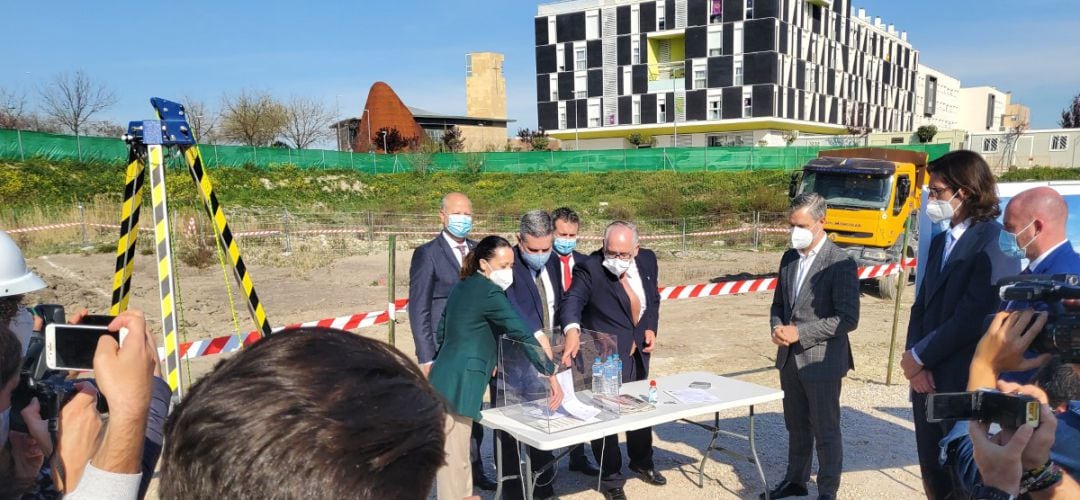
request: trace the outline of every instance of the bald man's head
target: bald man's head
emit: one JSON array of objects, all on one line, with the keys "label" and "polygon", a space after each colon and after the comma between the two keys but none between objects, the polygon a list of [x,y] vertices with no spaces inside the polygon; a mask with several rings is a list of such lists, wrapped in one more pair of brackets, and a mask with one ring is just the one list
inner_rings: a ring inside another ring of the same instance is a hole
[{"label": "bald man's head", "polygon": [[1062,196],[1055,190],[1049,187],[1037,187],[1022,192],[1011,199],[1007,206],[1003,219],[1005,230],[1016,235],[1018,246],[1025,249],[1028,259],[1035,259],[1066,239],[1066,225],[1068,217],[1068,206]]}]

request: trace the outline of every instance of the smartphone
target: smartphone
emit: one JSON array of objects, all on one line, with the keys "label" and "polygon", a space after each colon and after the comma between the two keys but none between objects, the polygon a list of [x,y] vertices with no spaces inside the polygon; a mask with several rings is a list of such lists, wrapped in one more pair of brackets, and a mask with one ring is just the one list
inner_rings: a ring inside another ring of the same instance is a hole
[{"label": "smartphone", "polygon": [[106,326],[90,325],[74,325],[53,323],[46,326],[45,337],[46,363],[49,369],[73,371],[87,371],[93,369],[93,360],[99,337],[106,335],[112,336],[118,343],[122,343],[126,332],[109,332]]},{"label": "smartphone", "polygon": [[82,318],[78,324],[80,325],[103,326],[108,326],[117,317],[109,315],[100,315],[88,314]]}]

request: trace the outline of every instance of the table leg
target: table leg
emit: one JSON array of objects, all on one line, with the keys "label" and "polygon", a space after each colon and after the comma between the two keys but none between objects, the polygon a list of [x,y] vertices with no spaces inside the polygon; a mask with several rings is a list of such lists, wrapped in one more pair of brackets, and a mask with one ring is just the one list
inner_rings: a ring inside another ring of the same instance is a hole
[{"label": "table leg", "polygon": [[765,498],[769,500],[769,485],[757,454],[755,434],[754,414],[754,406],[750,405],[749,424],[749,440],[751,452],[753,457],[753,461],[757,468],[765,489]]},{"label": "table leg", "polygon": [[699,488],[703,488],[704,484],[704,468],[710,456],[711,452],[715,449],[715,445],[718,435],[719,435],[718,412],[714,414],[715,424],[711,433],[712,435],[708,446],[705,448],[702,459],[699,466],[699,477],[698,484]]},{"label": "table leg", "polygon": [[498,431],[494,431],[492,435],[496,445],[495,464],[497,475],[497,486],[495,494],[496,499],[502,499],[502,491],[504,479],[503,477],[502,454],[502,442],[498,435]]},{"label": "table leg", "polygon": [[[525,469],[522,473],[523,479],[524,477],[523,484],[526,490],[524,496],[525,500],[533,500],[534,490],[536,478],[532,470],[531,461],[531,455],[527,447],[524,451],[525,461]],[[519,453],[521,452],[521,448],[519,446]]]}]

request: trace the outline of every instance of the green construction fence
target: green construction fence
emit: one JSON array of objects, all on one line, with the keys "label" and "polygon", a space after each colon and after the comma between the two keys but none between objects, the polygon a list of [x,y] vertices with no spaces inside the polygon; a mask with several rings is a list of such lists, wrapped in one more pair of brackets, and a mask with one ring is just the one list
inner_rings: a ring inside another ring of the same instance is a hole
[{"label": "green construction fence", "polygon": [[[367,173],[388,173],[424,170],[429,172],[460,171],[495,173],[568,172],[598,173],[616,171],[734,171],[799,168],[823,150],[838,148],[805,146],[765,147],[653,148],[610,150],[459,153],[417,153],[385,154],[226,145],[200,145],[200,151],[207,167],[231,167],[252,166],[266,168],[289,164],[300,168],[357,170]],[[127,162],[128,147],[121,139],[98,137],[82,137],[4,129],[0,129],[0,159],[19,160],[34,158],[113,162]],[[948,152],[949,144],[889,146],[893,148],[928,152],[931,161]]]}]

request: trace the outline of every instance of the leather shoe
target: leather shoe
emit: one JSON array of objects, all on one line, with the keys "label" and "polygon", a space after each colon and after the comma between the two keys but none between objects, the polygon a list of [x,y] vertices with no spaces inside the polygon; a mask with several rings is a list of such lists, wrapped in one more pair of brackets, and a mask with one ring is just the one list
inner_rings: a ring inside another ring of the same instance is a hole
[{"label": "leather shoe", "polygon": [[475,487],[485,491],[495,491],[497,487],[497,483],[484,473],[482,464],[477,463],[473,465],[473,483]]},{"label": "leather shoe", "polygon": [[627,498],[623,489],[624,488],[613,488],[604,492],[605,500],[627,500]]},{"label": "leather shoe", "polygon": [[579,460],[571,459],[569,463],[569,470],[572,471],[581,473],[588,476],[596,477],[600,475],[600,470],[595,466],[586,458],[583,457]]},{"label": "leather shoe", "polygon": [[759,498],[763,500],[767,499],[777,499],[795,496],[804,496],[808,495],[808,491],[805,485],[796,484],[785,480],[780,483],[772,490],[767,494],[761,494]]},{"label": "leather shoe", "polygon": [[647,469],[630,466],[629,469],[641,476],[646,483],[659,486],[665,485],[667,482],[666,478],[658,471],[656,469],[652,468]]}]

